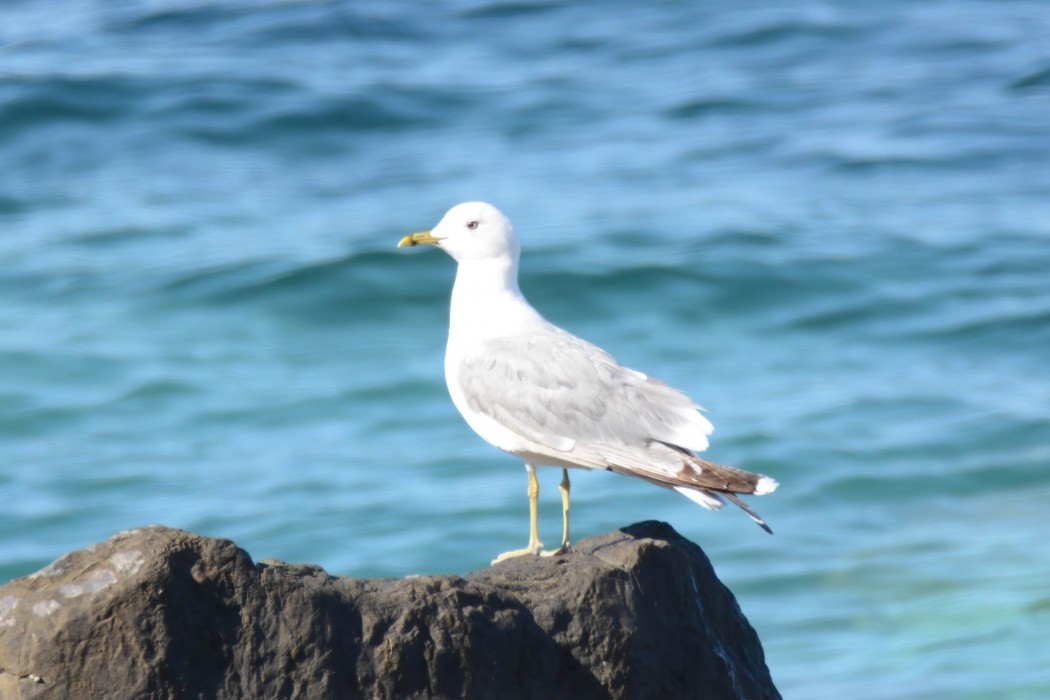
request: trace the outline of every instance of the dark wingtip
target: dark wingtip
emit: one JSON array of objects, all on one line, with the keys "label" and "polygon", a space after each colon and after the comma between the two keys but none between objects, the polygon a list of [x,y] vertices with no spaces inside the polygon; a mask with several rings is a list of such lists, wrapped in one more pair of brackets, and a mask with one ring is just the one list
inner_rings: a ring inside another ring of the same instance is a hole
[{"label": "dark wingtip", "polygon": [[734,494],[727,492],[722,492],[720,495],[724,496],[740,508],[758,525],[770,535],[774,534],[772,530],[761,517],[742,500]]}]

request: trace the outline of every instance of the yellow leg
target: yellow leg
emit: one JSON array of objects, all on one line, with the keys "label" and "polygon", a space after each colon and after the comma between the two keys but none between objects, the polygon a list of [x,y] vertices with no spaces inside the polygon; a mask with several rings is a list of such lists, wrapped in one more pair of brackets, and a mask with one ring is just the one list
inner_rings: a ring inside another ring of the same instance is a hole
[{"label": "yellow leg", "polygon": [[521,556],[538,554],[542,551],[543,545],[539,540],[538,529],[538,507],[539,485],[535,472],[534,465],[526,463],[526,468],[529,480],[527,492],[530,509],[530,533],[528,546],[522,549],[509,551],[499,555],[491,564],[495,564],[508,559]]},{"label": "yellow leg", "polygon": [[563,469],[563,478],[559,486],[562,500],[563,512],[563,535],[561,544],[558,549],[547,552],[543,552],[543,556],[551,556],[563,554],[572,551],[570,540],[570,483],[567,469]]}]

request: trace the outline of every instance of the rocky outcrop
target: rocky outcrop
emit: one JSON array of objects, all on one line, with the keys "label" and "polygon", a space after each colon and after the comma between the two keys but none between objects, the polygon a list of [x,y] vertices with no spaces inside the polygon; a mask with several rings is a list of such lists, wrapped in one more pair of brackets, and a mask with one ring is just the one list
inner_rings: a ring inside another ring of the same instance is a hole
[{"label": "rocky outcrop", "polygon": [[680,698],[777,698],[757,636],[699,548],[662,523],[646,522],[579,543],[574,554],[553,558],[530,557],[513,560],[466,575],[360,580],[329,576],[319,567],[270,562],[256,563],[232,542],[156,526],[123,532],[102,543],[68,554],[39,572],[0,587],[0,698],[168,698]]}]

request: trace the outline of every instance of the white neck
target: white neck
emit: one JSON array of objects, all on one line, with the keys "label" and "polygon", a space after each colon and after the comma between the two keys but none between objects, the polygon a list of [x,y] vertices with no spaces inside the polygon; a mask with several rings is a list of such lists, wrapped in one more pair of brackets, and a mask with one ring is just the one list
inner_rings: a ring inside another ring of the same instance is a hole
[{"label": "white neck", "polygon": [[463,261],[459,264],[451,299],[449,343],[470,343],[503,336],[520,331],[535,323],[543,323],[543,319],[528,303],[521,293],[517,281],[517,261],[506,257],[492,259]]}]

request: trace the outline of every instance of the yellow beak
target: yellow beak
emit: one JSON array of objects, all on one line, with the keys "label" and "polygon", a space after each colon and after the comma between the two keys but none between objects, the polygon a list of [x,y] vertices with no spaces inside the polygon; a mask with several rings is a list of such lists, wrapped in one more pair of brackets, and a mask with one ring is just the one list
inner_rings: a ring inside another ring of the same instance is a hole
[{"label": "yellow beak", "polygon": [[398,247],[409,247],[423,244],[428,245],[436,245],[442,238],[433,236],[430,231],[423,231],[421,232],[413,233],[402,238],[398,243]]}]

